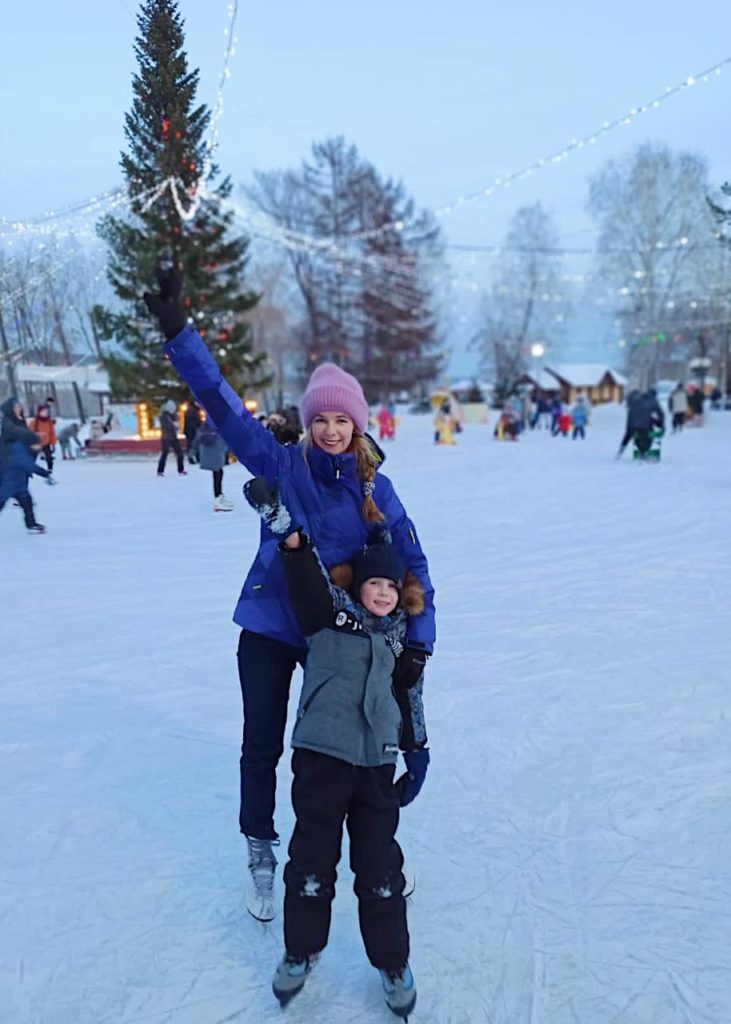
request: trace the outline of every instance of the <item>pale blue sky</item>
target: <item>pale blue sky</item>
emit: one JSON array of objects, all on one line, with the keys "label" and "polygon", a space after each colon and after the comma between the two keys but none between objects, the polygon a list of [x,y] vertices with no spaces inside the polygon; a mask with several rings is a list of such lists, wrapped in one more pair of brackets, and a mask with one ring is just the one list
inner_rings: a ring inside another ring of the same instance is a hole
[{"label": "pale blue sky", "polygon": [[[468,0],[370,0],[366,3],[340,0],[240,0],[236,31],[240,41],[226,86],[218,162],[238,182],[250,181],[251,171],[298,164],[314,139],[342,132],[384,173],[402,178],[419,203],[435,207],[480,188],[591,131],[691,75],[731,55],[731,7],[726,0],[696,0],[692,3],[617,1],[613,4],[517,2],[499,5]],[[3,52],[0,81],[4,103],[1,123],[0,216],[20,220],[82,199],[118,184],[123,115],[130,103],[136,4],[131,0],[9,0],[3,11]],[[591,244],[591,224],[584,211],[587,178],[605,159],[628,151],[648,138],[706,154],[714,182],[731,178],[731,66],[709,84],[699,84],[562,163],[441,219],[450,243],[499,244],[517,206],[540,199],[553,214],[566,245]],[[223,58],[228,9],[225,0],[181,0],[189,60],[201,70],[200,100],[214,105]]]}]

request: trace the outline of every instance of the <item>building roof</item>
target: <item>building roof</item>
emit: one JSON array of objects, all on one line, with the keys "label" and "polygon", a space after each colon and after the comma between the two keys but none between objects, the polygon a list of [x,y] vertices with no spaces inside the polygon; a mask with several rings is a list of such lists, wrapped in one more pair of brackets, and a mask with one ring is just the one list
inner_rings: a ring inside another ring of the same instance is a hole
[{"label": "building roof", "polygon": [[529,380],[542,391],[557,391],[560,386],[556,378],[544,369],[539,374],[529,371],[524,375],[525,379]]},{"label": "building roof", "polygon": [[616,385],[626,386],[628,380],[621,374],[604,364],[561,364],[552,368],[547,367],[546,372],[565,383],[574,387],[582,387],[586,388],[598,386],[606,374],[610,375]]},{"label": "building roof", "polygon": [[16,379],[19,383],[76,384],[88,390],[103,393],[109,392],[109,381],[107,373],[100,364],[77,364],[70,366],[50,366],[20,363],[16,365],[15,370]]}]

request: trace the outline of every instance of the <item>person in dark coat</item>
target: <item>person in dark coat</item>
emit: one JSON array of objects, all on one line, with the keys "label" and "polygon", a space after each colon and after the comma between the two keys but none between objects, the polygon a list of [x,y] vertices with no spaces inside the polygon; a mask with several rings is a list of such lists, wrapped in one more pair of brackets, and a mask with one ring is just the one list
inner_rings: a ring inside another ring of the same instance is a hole
[{"label": "person in dark coat", "polygon": [[0,448],[9,445],[12,441],[19,440],[29,445],[37,443],[39,439],[38,435],[28,427],[21,402],[16,396],[11,396],[0,405]]},{"label": "person in dark coat", "polygon": [[[387,537],[379,536],[355,555],[351,566],[334,567],[330,575],[348,585],[346,590],[330,580],[309,538],[294,526],[288,509],[264,477],[246,483],[245,497],[282,542],[279,547],[292,606],[309,648],[297,718],[292,736],[293,800],[296,822],[285,870],[284,957],[275,974],[273,990],[284,1006],[302,987],[311,966],[327,944],[343,825],[347,823],[362,937],[370,963],[380,971],[388,1005],[403,1017],[413,1009],[417,993],[408,963],[409,943],[404,895],[403,858],[395,838],[400,808],[416,796],[425,778],[429,760],[420,694],[416,702],[420,712],[412,716],[408,688],[401,688],[395,662],[405,637],[407,616],[423,613],[423,595],[414,577],[406,578],[403,563]],[[404,750],[408,773],[394,785],[394,765],[400,748]]]},{"label": "person in dark coat", "polygon": [[695,386],[690,393],[688,397],[689,406],[692,413],[694,424],[698,426],[702,425],[704,408],[705,395],[701,387]]},{"label": "person in dark coat", "polygon": [[630,441],[634,439],[638,449],[644,454],[649,450],[652,442],[652,433],[656,428],[664,432],[664,413],[658,401],[655,389],[650,388],[645,394],[635,390],[629,394],[627,401],[627,419],[625,433],[623,437],[616,457],[620,458]]},{"label": "person in dark coat", "polygon": [[[175,272],[158,273],[159,293],[144,296],[150,312],[157,317],[167,341],[164,351],[197,398],[234,455],[253,474],[279,480],[291,512],[313,540],[326,567],[348,561],[366,541],[375,522],[389,530],[396,550],[424,588],[425,613],[409,619],[400,663],[414,683],[419,679],[435,642],[434,592],[418,535],[390,481],[380,470],[385,456],[366,433],[370,411],[358,380],[331,363],[315,369],[299,406],[306,435],[298,445],[279,445],[273,435],[247,411],[240,397],[229,386],[204,342],[188,324],[180,300],[182,284]],[[308,646],[290,606],[275,536],[263,524],[259,548],[245,582],[233,618],[241,628],[237,660],[244,708],[239,829],[246,836],[249,855],[248,909],[261,905],[260,892],[272,885],[276,860],[272,846],[279,841],[274,825],[276,769],[283,750],[290,682],[296,665],[305,661]]]},{"label": "person in dark coat", "polygon": [[157,468],[157,477],[163,477],[167,459],[170,449],[174,452],[177,462],[177,470],[179,475],[186,475],[182,448],[178,436],[177,407],[173,400],[168,400],[163,405],[160,417],[161,439],[161,452]]},{"label": "person in dark coat", "polygon": [[197,454],[194,448],[194,443],[203,419],[200,405],[196,401],[191,401],[185,411],[184,417],[183,432],[186,438],[187,459],[190,464],[194,464],[197,458]]},{"label": "person in dark coat", "polygon": [[212,472],[215,512],[232,511],[235,505],[223,495],[222,486],[223,474],[227,459],[227,447],[225,442],[208,421],[204,420],[200,425],[192,446],[192,451],[200,465],[200,469]]},{"label": "person in dark coat", "polygon": [[33,533],[45,533],[45,527],[36,520],[28,484],[31,476],[36,475],[43,477],[49,485],[55,482],[49,471],[39,466],[35,460],[35,453],[41,452],[40,437],[26,427],[21,406],[16,397],[11,397],[0,406],[3,418],[0,433],[0,512],[8,500],[14,499],[22,509],[26,528]]}]

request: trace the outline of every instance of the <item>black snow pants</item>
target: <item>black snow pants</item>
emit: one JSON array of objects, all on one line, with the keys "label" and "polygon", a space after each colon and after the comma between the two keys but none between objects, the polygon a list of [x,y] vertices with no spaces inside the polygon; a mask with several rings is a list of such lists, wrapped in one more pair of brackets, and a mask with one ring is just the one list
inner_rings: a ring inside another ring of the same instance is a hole
[{"label": "black snow pants", "polygon": [[[23,512],[25,524],[27,528],[31,528],[37,525],[34,513],[34,508],[32,499],[29,492],[25,490],[10,496],[17,501]],[[0,512],[2,509],[9,498],[0,498]]]},{"label": "black snow pants", "polygon": [[161,443],[161,452],[157,469],[158,474],[164,473],[168,454],[171,449],[175,453],[178,473],[184,472],[184,461],[182,448],[179,439],[176,437],[171,439],[163,437]]},{"label": "black snow pants", "polygon": [[393,781],[396,766],[359,767],[314,751],[295,749],[292,760],[293,775],[292,800],[297,822],[289,846],[289,859],[284,872],[285,887],[284,924],[285,948],[290,955],[300,958],[321,951],[326,946],[330,927],[332,902],[335,892],[336,866],[340,858],[343,826],[345,821],[350,839],[350,865],[355,875],[354,891],[358,899],[360,929],[368,959],[374,967],[391,971],[401,970],[409,958],[409,938],[404,895],[403,857],[395,836],[399,818],[399,800]]}]

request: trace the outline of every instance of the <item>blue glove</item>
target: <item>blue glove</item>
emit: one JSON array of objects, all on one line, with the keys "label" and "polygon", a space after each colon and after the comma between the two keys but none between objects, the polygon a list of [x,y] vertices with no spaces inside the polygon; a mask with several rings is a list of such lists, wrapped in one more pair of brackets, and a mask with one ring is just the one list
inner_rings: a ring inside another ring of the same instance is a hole
[{"label": "blue glove", "polygon": [[279,496],[279,487],[276,481],[272,486],[264,476],[258,476],[246,482],[243,487],[244,497],[251,507],[258,513],[272,533],[277,537],[286,538],[297,531],[298,526],[292,524],[292,520],[289,512]]},{"label": "blue glove", "polygon": [[418,750],[405,752],[403,755],[407,771],[395,783],[399,796],[400,807],[406,806],[412,802],[419,793],[425,780],[430,759],[430,751],[425,748]]},{"label": "blue glove", "polygon": [[53,486],[57,484],[57,481],[49,474],[45,479],[45,483],[49,486]]}]

